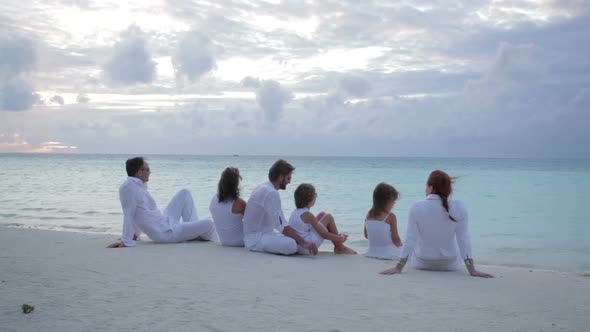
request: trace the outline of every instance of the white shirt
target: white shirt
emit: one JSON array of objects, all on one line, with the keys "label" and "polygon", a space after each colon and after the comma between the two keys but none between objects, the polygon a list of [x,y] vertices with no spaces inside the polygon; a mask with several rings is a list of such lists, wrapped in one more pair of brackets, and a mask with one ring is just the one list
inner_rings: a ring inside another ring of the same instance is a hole
[{"label": "white shirt", "polygon": [[143,181],[135,177],[128,177],[120,187],[119,192],[119,196],[124,216],[122,236],[121,241],[127,246],[135,246],[137,242],[132,239],[134,235],[139,236],[142,231],[149,237],[153,239],[163,232],[171,229],[170,225],[167,219],[158,208],[155,201],[148,191],[147,186]]},{"label": "white shirt", "polygon": [[242,220],[243,218],[242,214],[237,214],[232,212],[233,205],[236,200],[227,200],[223,202],[219,202],[218,195],[215,193],[210,203],[209,209],[212,215],[217,233],[221,244],[228,246],[244,246],[243,237],[243,224]]},{"label": "white shirt", "polygon": [[287,224],[287,220],[284,215],[281,208],[281,202],[279,192],[276,190],[271,182],[266,182],[258,186],[252,193],[247,203],[243,220],[244,232],[245,235],[258,233],[259,234],[277,231],[281,233],[283,229]]},{"label": "white shirt", "polygon": [[304,213],[309,211],[309,208],[305,207],[306,208],[299,208],[293,211],[290,217],[288,224],[292,229],[294,229],[299,236],[307,240],[310,236],[310,233],[313,226],[310,224],[303,221],[301,217]]},{"label": "white shirt", "polygon": [[[401,257],[409,257],[413,252],[417,258],[425,260],[449,260],[454,259],[460,254],[463,259],[471,258],[471,245],[468,230],[468,214],[461,201],[448,201],[449,207],[449,213],[443,208],[440,196],[431,194],[427,196],[425,200],[420,201],[413,204],[409,212],[407,233]],[[455,222],[449,218],[449,214],[457,221]]]}]

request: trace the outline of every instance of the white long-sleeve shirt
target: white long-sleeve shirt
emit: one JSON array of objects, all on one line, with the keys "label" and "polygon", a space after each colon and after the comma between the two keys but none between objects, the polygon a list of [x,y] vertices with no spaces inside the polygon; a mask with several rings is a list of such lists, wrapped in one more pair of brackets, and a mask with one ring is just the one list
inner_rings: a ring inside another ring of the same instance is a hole
[{"label": "white long-sleeve shirt", "polygon": [[[442,199],[437,195],[432,194],[427,196],[425,200],[420,201],[413,204],[409,211],[407,232],[401,256],[407,258],[413,253],[420,259],[429,260],[449,260],[454,259],[460,254],[463,259],[472,258],[470,237],[468,231],[468,214],[461,201],[448,200],[449,206],[449,212],[448,214],[442,205]],[[449,213],[456,221],[449,219]]]},{"label": "white long-sleeve shirt", "polygon": [[167,219],[158,208],[155,201],[148,191],[145,183],[139,179],[134,177],[128,177],[120,187],[119,192],[119,196],[124,216],[121,240],[126,246],[135,246],[137,242],[133,240],[134,235],[139,236],[142,231],[152,239],[158,239],[159,235],[171,228]]},{"label": "white long-sleeve shirt", "polygon": [[259,233],[261,234],[275,231],[282,232],[288,221],[283,214],[279,192],[274,187],[271,182],[267,182],[258,186],[252,193],[247,203],[243,220],[244,232],[245,235]]}]

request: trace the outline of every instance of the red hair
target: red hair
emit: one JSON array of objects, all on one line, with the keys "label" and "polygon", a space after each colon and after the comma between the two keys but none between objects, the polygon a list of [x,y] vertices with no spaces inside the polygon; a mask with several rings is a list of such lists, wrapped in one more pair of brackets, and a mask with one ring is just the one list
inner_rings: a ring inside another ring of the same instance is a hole
[{"label": "red hair", "polygon": [[427,181],[427,185],[432,187],[432,194],[436,194],[440,196],[442,200],[442,204],[446,211],[452,221],[456,221],[449,213],[448,199],[452,193],[452,185],[456,177],[451,177],[443,171],[439,170],[434,170],[430,175]]}]

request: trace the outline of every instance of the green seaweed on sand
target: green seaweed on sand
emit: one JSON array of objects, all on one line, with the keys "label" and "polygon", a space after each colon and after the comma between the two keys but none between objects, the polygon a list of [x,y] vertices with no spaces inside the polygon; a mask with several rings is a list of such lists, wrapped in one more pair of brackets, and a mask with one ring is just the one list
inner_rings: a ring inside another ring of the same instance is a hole
[{"label": "green seaweed on sand", "polygon": [[32,305],[27,304],[23,304],[22,306],[22,310],[24,314],[27,314],[32,312],[33,311],[35,307]]}]

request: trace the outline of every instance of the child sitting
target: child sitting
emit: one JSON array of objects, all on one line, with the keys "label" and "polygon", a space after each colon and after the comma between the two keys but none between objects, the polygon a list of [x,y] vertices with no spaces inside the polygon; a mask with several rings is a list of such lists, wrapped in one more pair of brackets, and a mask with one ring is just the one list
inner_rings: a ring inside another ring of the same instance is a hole
[{"label": "child sitting", "polygon": [[[291,215],[289,221],[289,226],[293,229],[306,241],[314,242],[318,248],[326,238],[334,243],[334,254],[356,254],[356,252],[343,244],[347,239],[347,235],[339,234],[333,216],[324,212],[322,212],[315,216],[310,212],[310,208],[315,204],[317,196],[314,186],[312,184],[304,183],[298,186],[294,193],[296,208]],[[309,254],[308,250],[300,246],[299,247],[298,253],[303,254]]]}]

